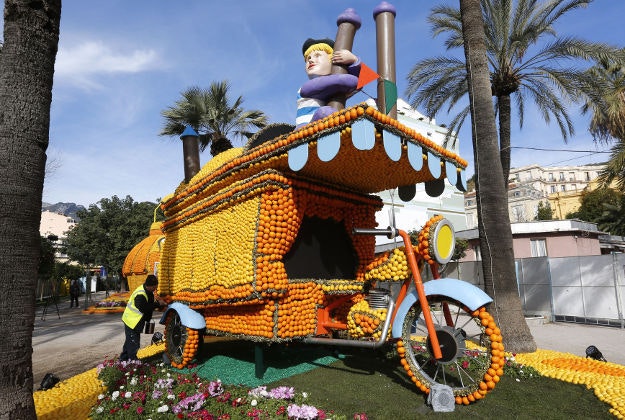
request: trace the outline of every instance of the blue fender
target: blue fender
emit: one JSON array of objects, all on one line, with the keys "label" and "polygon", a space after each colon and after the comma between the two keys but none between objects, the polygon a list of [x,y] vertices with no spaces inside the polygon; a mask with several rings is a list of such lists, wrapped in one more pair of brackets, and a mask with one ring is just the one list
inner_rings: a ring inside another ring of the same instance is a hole
[{"label": "blue fender", "polygon": [[187,306],[179,302],[174,302],[169,305],[165,312],[163,314],[159,322],[160,324],[164,324],[168,314],[171,310],[177,312],[181,320],[181,322],[184,326],[192,329],[199,330],[206,328],[206,323],[204,318],[201,314]]},{"label": "blue fender", "polygon": [[[467,282],[451,278],[440,278],[442,279],[432,280],[424,283],[424,287],[426,296],[442,295],[455,300],[465,305],[469,310],[473,311],[493,301],[486,293],[477,287]],[[412,306],[418,299],[418,294],[415,290],[408,294],[405,298],[397,311],[392,328],[392,335],[395,339],[401,337],[404,318]]]}]

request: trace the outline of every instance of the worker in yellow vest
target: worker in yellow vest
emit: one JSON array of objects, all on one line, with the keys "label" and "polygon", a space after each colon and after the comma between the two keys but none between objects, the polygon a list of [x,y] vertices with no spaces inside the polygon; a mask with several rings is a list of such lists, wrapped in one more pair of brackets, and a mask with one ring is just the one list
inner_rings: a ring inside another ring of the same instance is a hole
[{"label": "worker in yellow vest", "polygon": [[151,321],[154,308],[166,307],[166,303],[160,297],[153,295],[158,285],[158,278],[154,275],[148,275],[143,285],[136,288],[132,293],[122,316],[125,332],[125,340],[122,352],[119,359],[122,361],[133,360],[137,360],[137,352],[140,347],[140,335],[144,328],[145,323]]}]

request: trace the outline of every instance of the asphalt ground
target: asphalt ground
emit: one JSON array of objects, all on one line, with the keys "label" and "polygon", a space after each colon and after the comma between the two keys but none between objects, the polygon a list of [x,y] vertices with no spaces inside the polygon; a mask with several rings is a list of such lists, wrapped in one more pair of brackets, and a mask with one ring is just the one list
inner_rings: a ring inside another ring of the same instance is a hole
[{"label": "asphalt ground", "polygon": [[[69,307],[69,300],[61,298],[57,305],[40,306],[37,310],[33,335],[33,362],[34,390],[38,389],[42,380],[46,373],[52,373],[64,380],[95,367],[106,359],[117,358],[122,348],[124,340],[124,331],[120,313],[112,314],[90,314],[83,311],[85,296],[81,296],[79,309]],[[625,365],[625,329],[612,327],[566,323],[541,323],[531,320],[529,327],[539,348],[569,353],[584,357],[586,348],[592,344],[600,350],[607,361]],[[158,323],[161,313],[155,311],[153,319],[156,325],[154,330],[163,332],[163,326]],[[142,334],[141,339],[142,348],[150,343],[152,335]],[[92,295],[93,303],[103,299],[106,292],[98,292]]]}]

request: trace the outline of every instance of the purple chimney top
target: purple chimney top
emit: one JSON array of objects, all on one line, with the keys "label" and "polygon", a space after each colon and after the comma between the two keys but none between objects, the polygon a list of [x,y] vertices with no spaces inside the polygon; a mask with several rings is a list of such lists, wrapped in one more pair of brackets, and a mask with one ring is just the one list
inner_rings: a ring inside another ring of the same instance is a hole
[{"label": "purple chimney top", "polygon": [[389,12],[396,16],[396,11],[395,7],[391,4],[385,1],[382,1],[379,5],[374,8],[373,15],[374,21],[378,14],[385,12]]},{"label": "purple chimney top", "polygon": [[338,16],[337,21],[337,26],[342,23],[347,22],[353,24],[358,30],[361,25],[361,19],[360,17],[353,8],[348,8],[342,13]]}]

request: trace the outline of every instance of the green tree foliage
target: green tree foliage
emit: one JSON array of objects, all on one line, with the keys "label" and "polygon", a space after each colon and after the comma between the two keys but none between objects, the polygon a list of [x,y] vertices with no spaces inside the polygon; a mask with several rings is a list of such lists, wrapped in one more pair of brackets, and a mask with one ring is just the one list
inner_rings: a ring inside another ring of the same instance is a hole
[{"label": "green tree foliage", "polygon": [[52,241],[45,237],[41,237],[40,240],[41,247],[40,260],[39,266],[38,273],[39,278],[44,279],[48,279],[52,278],[55,270],[55,249]]},{"label": "green tree foliage", "polygon": [[85,272],[81,267],[74,264],[56,262],[55,267],[54,275],[55,280],[60,281],[64,279],[72,280],[77,279],[84,276]]},{"label": "green tree foliage", "polygon": [[200,150],[204,151],[210,144],[210,153],[214,156],[221,152],[233,147],[231,136],[241,139],[249,139],[254,133],[250,130],[254,127],[258,129],[267,126],[267,118],[261,110],[246,110],[242,107],[243,99],[240,95],[233,103],[228,96],[230,86],[227,81],[212,82],[208,90],[196,86],[189,88],[182,93],[182,99],[178,100],[175,104],[162,112],[166,124],[159,135],[180,136],[188,124],[199,134]]},{"label": "green tree foliage", "polygon": [[547,201],[542,201],[538,203],[537,212],[537,216],[536,214],[535,220],[552,220],[553,218],[553,212],[549,202]]},{"label": "green tree foliage", "polygon": [[129,195],[123,200],[114,195],[111,199],[104,198],[97,203],[100,205],[92,205],[87,209],[78,211],[77,215],[80,220],[78,224],[72,227],[68,233],[64,246],[65,251],[71,259],[85,265],[105,266],[112,273],[117,273],[121,276],[121,269],[126,256],[131,249],[140,241],[148,236],[150,227],[154,219],[154,214],[157,203],[149,202],[135,202]]},{"label": "green tree foliage", "polygon": [[603,187],[609,187],[614,180],[621,191],[625,191],[625,67],[610,61],[605,61],[587,71],[591,80],[595,81],[599,88],[595,97],[590,97],[582,110],[585,113],[592,113],[590,131],[596,141],[606,143],[613,143],[609,160],[599,176],[599,181]]},{"label": "green tree foliage", "polygon": [[600,230],[610,233],[612,235],[625,236],[625,195],[622,194],[617,204],[603,203],[604,211],[601,216],[597,220],[597,224]]},{"label": "green tree foliage", "polygon": [[[491,84],[491,92],[494,97],[499,125],[500,158],[505,180],[509,179],[510,159],[511,98],[515,103],[519,127],[523,128],[525,105],[532,102],[536,105],[543,119],[548,123],[553,120],[557,123],[565,141],[575,132],[568,112],[570,100],[577,101],[584,92],[591,96],[596,90],[596,84],[586,71],[592,63],[608,60],[623,61],[623,51],[602,43],[595,43],[570,37],[557,37],[554,25],[558,19],[577,9],[587,6],[592,0],[553,0],[543,1],[481,0]],[[465,99],[467,92],[467,72],[464,60],[448,55],[420,60],[409,73],[407,93],[413,107],[424,107],[428,116],[434,116],[448,104],[447,111]],[[463,47],[461,16],[459,9],[451,6],[438,6],[433,8],[429,18],[434,35],[448,34],[445,44],[448,50]],[[449,125],[449,132],[458,132],[469,114],[469,105],[467,100],[465,105]]]},{"label": "green tree foliage", "polygon": [[605,210],[603,204],[617,205],[623,195],[615,190],[607,188],[600,188],[592,191],[587,191],[583,192],[580,202],[580,206],[578,210],[567,214],[565,219],[575,219],[595,223],[602,215]]},{"label": "green tree foliage", "polygon": [[566,215],[566,219],[577,219],[597,224],[598,228],[613,235],[625,236],[625,194],[609,188],[601,188],[583,194],[581,200],[580,208],[575,212],[570,213]]}]

